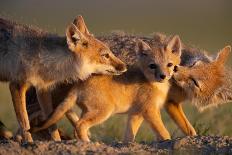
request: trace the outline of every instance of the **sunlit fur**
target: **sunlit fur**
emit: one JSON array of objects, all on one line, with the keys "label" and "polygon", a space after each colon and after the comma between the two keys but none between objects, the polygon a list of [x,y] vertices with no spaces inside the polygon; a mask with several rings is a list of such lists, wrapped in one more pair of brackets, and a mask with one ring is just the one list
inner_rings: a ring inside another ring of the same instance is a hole
[{"label": "sunlit fur", "polygon": [[6,81],[10,82],[10,89],[14,106],[20,127],[25,140],[26,141],[32,141],[31,135],[28,131],[30,128],[26,107],[25,93],[30,86],[34,86],[36,89],[39,102],[45,118],[53,111],[50,96],[50,88],[61,82],[70,82],[87,79],[92,73],[103,74],[117,75],[126,71],[126,66],[122,61],[115,57],[107,46],[90,34],[82,17],[78,16],[67,28],[66,33],[66,37],[61,37],[55,34],[51,34],[39,29],[24,25],[0,18],[0,81]]},{"label": "sunlit fur", "polygon": [[[173,70],[175,65],[180,63],[181,44],[179,38],[176,36],[172,38],[168,37],[167,37],[163,40],[158,41],[154,41],[151,50],[147,49],[146,46],[143,48],[139,47],[143,45],[138,45],[139,50],[140,51],[136,53],[139,58],[140,68],[143,70],[144,74],[148,80],[152,81],[161,82],[168,81],[171,77],[173,73]],[[155,68],[150,68],[149,65],[154,65]],[[166,78],[161,78],[162,74]],[[171,67],[167,65],[172,64]],[[176,50],[178,51],[173,51]]]},{"label": "sunlit fur", "polygon": [[225,67],[225,62],[228,57],[228,53],[231,51],[229,46],[221,50],[218,55],[217,59],[210,58],[205,61],[199,60],[195,62],[192,66],[179,66],[176,73],[173,76],[177,84],[182,88],[183,88],[187,95],[189,100],[201,110],[202,110],[208,107],[217,105],[223,103],[230,102],[232,99],[232,75],[229,69]]},{"label": "sunlit fur", "polygon": [[[168,92],[170,86],[168,80],[172,74],[171,70],[173,70],[174,66],[180,64],[180,56],[181,44],[178,36],[167,37],[164,42],[158,42],[151,49],[148,44],[140,40],[137,41],[137,49],[136,53],[137,57],[137,62],[133,65],[129,67],[127,72],[118,76],[95,76],[77,85],[79,89],[76,92],[78,106],[82,108],[82,115],[80,119],[76,124],[76,130],[80,139],[84,141],[89,141],[87,133],[89,128],[106,120],[112,115],[118,113],[127,113],[129,118],[137,114],[139,118],[134,120],[129,119],[128,122],[127,132],[125,136],[125,141],[133,141],[137,132],[138,131],[131,131],[130,121],[132,124],[136,121],[145,119],[150,124],[152,129],[163,139],[170,139],[170,135],[164,126],[160,114],[160,109],[166,100]],[[48,127],[63,117],[63,115],[73,104],[69,102],[75,102],[76,98],[71,94],[67,95],[74,100],[74,101],[64,100],[58,107],[53,114],[41,127],[32,129],[35,132]],[[160,74],[164,74],[168,76],[161,80],[155,76]],[[151,69],[149,64],[154,64],[158,67]],[[138,121],[141,122],[136,125],[137,130],[140,126],[142,121]],[[173,62],[172,66],[166,65]]]},{"label": "sunlit fur", "polygon": [[[165,108],[171,117],[184,133],[187,135],[193,136],[197,134],[195,130],[191,124],[186,117],[182,108],[182,103],[193,99],[193,95],[187,94],[188,88],[187,90],[182,88],[174,82],[171,82],[171,87],[168,94],[168,97],[165,104]],[[132,41],[137,38],[134,36],[113,34],[109,36],[100,37],[100,39],[108,44],[112,50],[119,58],[125,62],[130,66],[135,65],[137,57],[134,51],[136,50],[136,44]],[[199,73],[199,77],[203,78],[201,72],[208,72],[207,76],[211,77],[215,76],[213,72],[207,70],[203,64],[197,62],[201,62],[204,64],[208,64],[212,62],[215,58],[214,57],[210,57],[202,50],[192,47],[183,46],[181,57],[181,61],[180,66],[184,67],[189,70],[196,65],[198,65],[199,72],[196,72],[196,74]],[[53,104],[56,108],[59,104],[63,100],[71,86],[63,84],[58,88],[54,90],[52,95],[53,97]],[[216,86],[218,93],[223,94],[220,96],[224,96],[224,100],[217,100],[221,103],[226,103],[231,100],[229,100],[229,96],[231,96],[231,91],[232,83],[228,81],[227,85],[220,85]],[[30,105],[28,108],[31,112],[33,114],[37,113],[37,111],[30,107],[37,107],[38,105],[35,94],[32,90],[27,94],[32,94],[28,98],[28,105]],[[143,37],[143,41],[144,40],[150,44],[148,45],[157,44],[153,42],[163,42],[167,37],[163,34],[156,34],[154,38]],[[232,78],[231,74],[227,74],[229,71],[228,67],[224,69],[226,76],[222,76],[220,77],[229,81]],[[209,105],[217,105],[218,102],[209,102]],[[204,82],[210,83],[213,78],[209,78]],[[208,96],[204,96],[204,91],[200,93],[203,95],[199,100]],[[78,121],[71,121],[73,125]],[[112,90],[112,86],[107,89]],[[65,114],[60,113],[62,117]],[[66,114],[67,118],[70,116]],[[190,71],[185,73],[191,73]],[[117,98],[121,98],[118,95]],[[32,122],[34,124],[34,118]],[[196,100],[198,98],[194,98]],[[69,108],[73,106],[69,106]]]}]

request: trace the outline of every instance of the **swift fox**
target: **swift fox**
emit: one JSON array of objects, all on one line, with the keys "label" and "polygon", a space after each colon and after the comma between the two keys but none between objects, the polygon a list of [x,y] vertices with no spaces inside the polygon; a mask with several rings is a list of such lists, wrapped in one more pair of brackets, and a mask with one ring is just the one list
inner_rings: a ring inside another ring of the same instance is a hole
[{"label": "swift fox", "polygon": [[[133,65],[129,67],[127,72],[122,75],[116,76],[105,76],[103,75],[95,76],[83,82],[78,82],[78,90],[73,91],[73,94],[69,94],[66,99],[75,98],[72,100],[66,100],[61,104],[58,107],[54,113],[46,123],[40,128],[36,128],[32,129],[34,132],[48,127],[63,115],[71,106],[76,99],[78,105],[82,110],[81,118],[77,122],[73,123],[75,125],[77,134],[80,139],[84,141],[90,141],[87,134],[90,127],[103,122],[108,119],[111,115],[119,113],[127,113],[128,115],[127,133],[125,137],[125,141],[133,141],[136,133],[140,125],[144,119],[149,123],[154,132],[155,132],[163,139],[170,139],[170,136],[162,121],[160,114],[160,109],[166,101],[167,94],[170,86],[169,81],[173,73],[174,66],[180,64],[181,42],[178,36],[174,36],[172,37],[168,37],[162,42],[155,42],[153,48],[152,48],[146,43],[141,40],[137,42],[137,48],[136,52],[137,58],[137,62]],[[67,114],[72,118],[71,113]],[[132,124],[135,120],[137,124]]]},{"label": "swift fox", "polygon": [[227,68],[226,70],[225,64],[228,58],[231,51],[231,46],[227,46],[220,50],[216,58],[207,63],[203,61],[197,61],[191,66],[191,70],[186,67],[180,66],[175,68],[175,73],[173,76],[174,82],[179,86],[185,91],[188,98],[190,100],[201,110],[203,110],[208,107],[231,101],[232,99],[232,81],[231,74]]},{"label": "swift fox", "polygon": [[230,46],[227,46],[220,51],[216,59],[208,56],[198,49],[188,48],[182,51],[182,60],[180,66],[176,67],[173,76],[171,87],[169,91],[168,99],[165,105],[165,109],[171,117],[186,135],[196,135],[196,131],[186,117],[184,113],[181,105],[184,101],[188,100],[198,108],[201,110],[211,106],[229,102],[232,101],[232,77],[229,69],[225,67],[225,63],[228,58],[230,50],[231,50]]},{"label": "swift fox", "polygon": [[[221,59],[224,57],[218,57],[215,61],[213,57],[209,57],[205,52],[196,48],[191,48],[186,46],[182,44],[183,47],[181,57],[181,62],[178,68],[175,67],[174,77],[178,78],[179,73],[183,75],[186,85],[184,90],[181,85],[177,85],[178,82],[171,78],[171,87],[168,93],[168,97],[164,106],[166,110],[171,117],[186,135],[196,135],[196,131],[186,117],[182,108],[182,103],[188,100],[192,100],[193,104],[196,102],[201,103],[202,99],[208,98],[206,103],[210,105],[215,105],[219,103],[225,103],[231,101],[232,91],[232,74],[226,74],[230,72],[223,63],[216,65],[216,61],[225,63],[225,59]],[[108,44],[116,55],[126,62],[130,66],[135,63],[135,57],[134,53],[135,47],[133,41],[136,36],[126,36],[113,35],[106,37],[99,38]],[[71,84],[62,84],[53,91],[53,103],[55,107],[62,102],[64,97],[71,88]],[[38,108],[30,108],[33,107],[38,107],[34,91],[30,91],[28,94],[28,105],[31,106],[27,108],[31,110],[31,119],[34,121],[30,121],[35,125],[39,123],[33,120],[37,120],[39,112]],[[75,126],[79,118],[77,116],[71,109],[66,113],[66,117],[71,121],[71,123]],[[196,87],[193,81],[192,76],[194,73],[194,79],[196,82],[200,82],[202,86],[210,84],[215,87],[206,87],[200,91],[198,88],[189,90],[189,87]],[[156,34],[153,39],[149,38],[142,38],[151,44],[155,40],[163,40],[167,37],[162,34]],[[228,47],[220,51],[219,55],[227,53],[230,48]],[[212,103],[210,98],[217,94],[217,100],[213,100]],[[56,115],[60,115],[61,117],[65,114],[57,110]],[[58,117],[52,120],[55,122],[60,119]],[[215,95],[208,96],[208,91]],[[184,73],[181,72],[182,69],[186,69]],[[223,84],[217,81],[223,81]],[[215,72],[217,69],[217,75]],[[195,91],[199,91],[196,94]],[[193,95],[198,94],[200,95]]]},{"label": "swift fox", "polygon": [[[25,141],[29,142],[33,141],[30,133],[29,132],[30,126],[26,106],[26,99],[25,94],[30,86],[35,86],[37,95],[42,110],[45,118],[53,111],[50,93],[50,88],[61,82],[69,82],[87,79],[92,73],[103,74],[117,75],[126,71],[126,66],[122,61],[115,57],[107,46],[89,33],[82,16],[78,16],[68,27],[66,31],[66,37],[62,37],[42,31],[42,30],[19,24],[0,18],[0,81],[10,81],[10,89],[15,110],[19,125],[21,129],[21,133]],[[52,133],[54,139],[59,140],[59,136],[56,129]]]}]

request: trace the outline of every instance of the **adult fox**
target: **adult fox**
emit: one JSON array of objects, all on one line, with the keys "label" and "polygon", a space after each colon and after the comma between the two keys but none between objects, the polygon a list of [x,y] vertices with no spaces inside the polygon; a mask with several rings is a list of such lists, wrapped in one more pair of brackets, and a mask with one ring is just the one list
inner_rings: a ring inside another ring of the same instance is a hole
[{"label": "adult fox", "polygon": [[[171,117],[186,135],[196,135],[195,131],[191,124],[186,117],[182,109],[181,103],[185,102],[187,100],[192,100],[193,103],[204,103],[208,105],[216,105],[220,103],[225,103],[231,101],[232,95],[232,89],[231,74],[227,75],[228,71],[225,67],[225,64],[227,56],[230,51],[230,47],[228,46],[219,52],[218,57],[215,59],[209,56],[203,51],[199,50],[195,48],[190,48],[183,46],[181,58],[181,63],[179,67],[175,69],[174,77],[176,77],[176,80],[172,79],[171,82],[171,87],[169,91],[167,100],[164,106],[167,111]],[[108,37],[101,37],[100,39],[108,43],[114,53],[123,60],[129,65],[133,65],[136,59],[134,51],[135,49],[135,45],[133,41],[136,37],[132,36],[122,35],[124,36],[117,35],[113,35]],[[64,97],[67,93],[71,86],[69,84],[65,85],[61,85],[57,89],[53,91],[53,102],[56,106],[62,101]],[[36,96],[34,94],[32,90],[28,95],[29,100],[28,104],[28,108],[31,112],[31,119],[34,121],[38,113],[39,109],[37,106]],[[77,117],[75,113],[70,110],[66,115],[72,123],[75,126],[79,118]],[[141,38],[150,44],[155,40],[163,40],[166,35],[158,34],[153,39],[149,38]],[[133,137],[136,135],[135,130],[132,132],[127,132],[126,136]],[[185,84],[185,85],[181,86],[182,76]],[[63,110],[68,109],[69,106],[65,106]],[[63,112],[57,112],[62,116]],[[112,92],[112,87],[108,91]],[[206,86],[210,83],[210,87]],[[202,104],[198,104],[199,108]],[[197,88],[201,86],[201,89]],[[90,96],[93,94],[91,92]],[[36,109],[30,108],[32,107]],[[139,126],[137,123],[137,127]]]},{"label": "adult fox", "polygon": [[[90,34],[86,26],[82,16],[78,16],[73,23],[69,25],[66,31],[66,37],[61,37],[57,35],[48,33],[36,28],[15,23],[11,21],[0,18],[0,81],[10,82],[10,89],[15,110],[19,125],[21,129],[21,133],[25,141],[32,142],[33,140],[29,131],[30,127],[26,106],[26,91],[31,86],[35,86],[38,99],[45,118],[53,111],[50,93],[51,88],[61,82],[69,82],[87,79],[92,73],[109,74],[120,74],[126,71],[126,67],[124,63],[113,55],[109,48],[103,43]],[[55,128],[52,134],[55,140],[60,140],[57,130]]]}]

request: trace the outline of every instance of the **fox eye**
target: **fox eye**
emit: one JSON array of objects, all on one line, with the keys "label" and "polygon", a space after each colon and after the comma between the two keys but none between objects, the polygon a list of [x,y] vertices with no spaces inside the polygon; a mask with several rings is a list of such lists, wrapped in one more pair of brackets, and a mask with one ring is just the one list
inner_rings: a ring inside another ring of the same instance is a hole
[{"label": "fox eye", "polygon": [[198,82],[193,78],[191,78],[191,79],[195,85],[196,87],[200,88],[200,86]]},{"label": "fox eye", "polygon": [[102,56],[108,59],[110,57],[108,53],[104,54]]},{"label": "fox eye", "polygon": [[173,65],[173,63],[169,63],[168,62],[167,67],[172,67]]},{"label": "fox eye", "polygon": [[147,55],[147,54],[143,52],[142,51],[140,55],[146,57]]},{"label": "fox eye", "polygon": [[196,65],[197,61],[195,62],[191,65],[189,66],[190,68]]},{"label": "fox eye", "polygon": [[155,64],[150,64],[149,67],[151,69],[156,69],[157,67],[157,65]]}]

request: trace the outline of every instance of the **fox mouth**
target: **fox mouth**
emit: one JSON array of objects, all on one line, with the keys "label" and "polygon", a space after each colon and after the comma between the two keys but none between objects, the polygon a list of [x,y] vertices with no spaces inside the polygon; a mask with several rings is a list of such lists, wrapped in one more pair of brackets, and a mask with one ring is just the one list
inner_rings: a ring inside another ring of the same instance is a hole
[{"label": "fox mouth", "polygon": [[105,71],[109,73],[109,74],[116,75],[120,75],[124,72],[117,71],[107,70]]},{"label": "fox mouth", "polygon": [[173,76],[170,80],[178,85],[180,85],[178,80],[176,80]]}]

